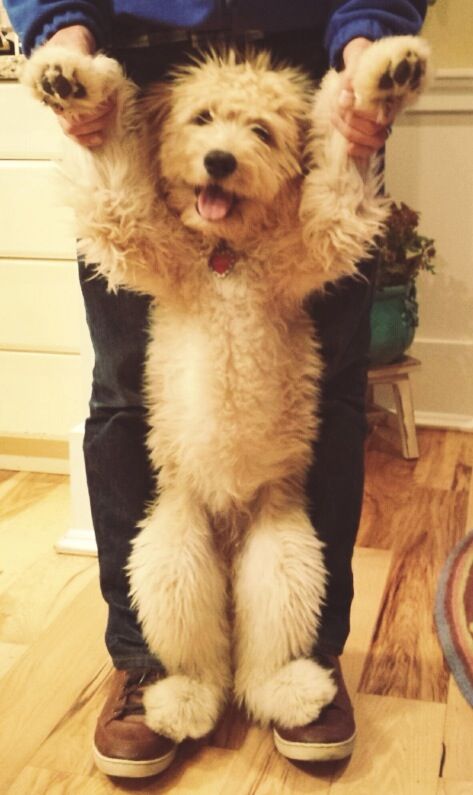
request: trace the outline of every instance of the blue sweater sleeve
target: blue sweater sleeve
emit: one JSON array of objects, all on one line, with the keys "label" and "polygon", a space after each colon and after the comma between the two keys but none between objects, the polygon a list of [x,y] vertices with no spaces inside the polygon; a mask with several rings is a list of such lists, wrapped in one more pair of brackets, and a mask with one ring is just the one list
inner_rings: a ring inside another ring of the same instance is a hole
[{"label": "blue sweater sleeve", "polygon": [[360,37],[376,40],[386,36],[397,35],[416,34],[420,31],[427,10],[427,0],[340,0],[332,4],[332,12],[326,29],[325,42],[331,64],[341,68],[341,53],[345,45],[353,38]]},{"label": "blue sweater sleeve", "polygon": [[72,25],[81,24],[88,28],[93,34],[99,47],[103,46],[110,34],[112,14],[112,4],[110,0],[2,0],[14,28],[18,34],[22,43],[25,54],[29,56],[33,48],[44,41],[60,29]]},{"label": "blue sweater sleeve", "polygon": [[[329,53],[331,63],[337,65],[344,45],[352,38],[362,36],[373,40],[388,35],[418,33],[425,15],[427,0],[309,0],[316,5],[321,20],[327,20],[325,45]],[[80,23],[89,28],[94,35],[99,48],[109,41],[114,13],[113,0],[3,0],[13,25],[20,37],[25,54],[29,55],[34,47],[41,43],[61,28]],[[208,15],[210,8],[219,4],[210,0],[177,1],[173,0],[138,1],[134,3],[120,3],[122,7],[133,15],[134,8],[138,17],[159,20],[168,24],[192,26]],[[291,2],[285,0],[283,7],[287,17],[288,30],[297,29],[298,25],[291,10]]]},{"label": "blue sweater sleeve", "polygon": [[71,25],[80,24],[90,29],[94,35],[99,48],[110,42],[114,18],[117,13],[126,14],[152,26],[158,24],[180,27],[192,27],[198,25],[207,18],[221,0],[120,0],[116,2],[112,0],[3,0],[11,21],[22,42],[24,52],[28,56],[35,47],[41,44],[57,31]]}]

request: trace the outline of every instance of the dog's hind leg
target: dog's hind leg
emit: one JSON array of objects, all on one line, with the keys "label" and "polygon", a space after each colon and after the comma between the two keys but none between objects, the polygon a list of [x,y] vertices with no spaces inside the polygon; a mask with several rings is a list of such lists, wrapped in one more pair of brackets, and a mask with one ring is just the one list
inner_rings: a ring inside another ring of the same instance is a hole
[{"label": "dog's hind leg", "polygon": [[309,658],[316,639],[318,621],[325,588],[325,572],[321,545],[302,507],[292,504],[284,507],[277,495],[274,502],[267,502],[250,529],[235,568],[234,596],[235,600],[236,660],[235,690],[239,701],[244,702],[249,713],[263,724],[274,722],[286,727],[304,725],[317,717],[321,709],[333,699],[336,691],[330,673]]},{"label": "dog's hind leg", "polygon": [[193,502],[186,490],[168,489],[162,493],[157,504],[142,525],[142,529],[135,541],[129,563],[131,591],[149,648],[159,657],[168,675],[148,688],[144,695],[146,721],[150,728],[179,742],[186,737],[199,738],[213,729],[225,701],[230,682],[229,631],[227,613],[227,579],[214,550],[211,531],[204,509]]}]

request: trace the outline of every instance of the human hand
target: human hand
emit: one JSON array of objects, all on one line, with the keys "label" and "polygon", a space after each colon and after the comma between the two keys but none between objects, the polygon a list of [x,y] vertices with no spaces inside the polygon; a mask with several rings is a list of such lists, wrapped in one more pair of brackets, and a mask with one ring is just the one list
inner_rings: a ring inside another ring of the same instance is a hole
[{"label": "human hand", "polygon": [[349,155],[357,159],[366,160],[383,146],[390,133],[392,119],[388,119],[368,112],[354,109],[355,99],[352,82],[352,78],[356,70],[360,58],[364,51],[373,44],[370,40],[360,37],[352,40],[346,45],[343,51],[343,59],[345,68],[341,76],[341,87],[337,105],[332,116],[332,121],[335,126],[348,142],[347,150]]},{"label": "human hand", "polygon": [[[60,125],[64,133],[80,144],[88,148],[94,148],[103,144],[115,110],[115,100],[111,98],[100,105],[91,113],[71,117],[66,114],[55,111]],[[76,50],[86,55],[93,55],[96,50],[96,43],[94,37],[87,27],[76,25],[60,29],[42,46],[60,46]]]}]

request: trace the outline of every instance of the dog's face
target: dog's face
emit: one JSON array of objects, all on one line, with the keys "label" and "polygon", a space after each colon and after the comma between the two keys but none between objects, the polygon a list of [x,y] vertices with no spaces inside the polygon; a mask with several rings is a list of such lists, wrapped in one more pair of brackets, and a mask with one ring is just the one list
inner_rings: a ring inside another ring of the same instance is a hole
[{"label": "dog's face", "polygon": [[160,173],[164,179],[168,203],[180,216],[185,225],[204,234],[235,240],[243,237],[246,229],[258,227],[277,196],[283,195],[285,185],[301,174],[304,123],[308,113],[309,85],[305,77],[291,68],[271,69],[268,54],[261,54],[239,62],[232,52],[223,57],[213,55],[197,65],[178,73],[168,92],[167,106],[159,124],[160,129],[152,132],[159,140],[157,152]]}]

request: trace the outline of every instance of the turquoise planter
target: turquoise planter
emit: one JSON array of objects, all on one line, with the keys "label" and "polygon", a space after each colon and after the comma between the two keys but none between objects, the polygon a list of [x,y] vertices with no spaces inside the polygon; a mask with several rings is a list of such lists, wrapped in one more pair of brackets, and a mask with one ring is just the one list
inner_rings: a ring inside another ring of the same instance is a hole
[{"label": "turquoise planter", "polygon": [[418,323],[418,305],[416,299],[416,290],[414,282],[405,285],[386,287],[376,291],[371,312],[371,329],[370,364],[375,366],[390,364],[400,360],[412,343]]}]

